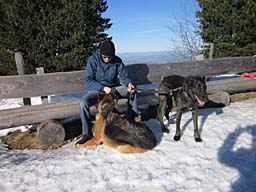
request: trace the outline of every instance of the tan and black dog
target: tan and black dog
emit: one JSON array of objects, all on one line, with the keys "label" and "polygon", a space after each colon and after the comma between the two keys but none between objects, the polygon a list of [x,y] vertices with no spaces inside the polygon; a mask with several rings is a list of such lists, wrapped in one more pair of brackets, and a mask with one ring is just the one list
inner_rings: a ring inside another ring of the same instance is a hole
[{"label": "tan and black dog", "polygon": [[181,135],[180,131],[180,127],[181,119],[182,114],[188,111],[192,111],[192,117],[194,125],[194,138],[196,142],[201,142],[202,140],[199,133],[198,128],[198,107],[202,107],[208,100],[206,89],[207,89],[205,80],[200,77],[184,77],[176,75],[172,75],[164,78],[161,82],[158,89],[159,101],[158,111],[157,118],[159,121],[163,131],[169,133],[169,129],[164,126],[163,119],[165,115],[169,123],[174,123],[174,121],[169,119],[169,114],[173,107],[173,96],[177,108],[176,119],[176,132],[174,138],[176,141],[180,140]]},{"label": "tan and black dog", "polygon": [[142,153],[152,149],[157,145],[157,141],[155,136],[153,133],[145,124],[137,122],[133,122],[129,121],[117,113],[114,108],[114,90],[112,93],[104,95],[102,99],[101,98],[98,104],[98,114],[96,115],[96,119],[94,124],[93,133],[93,138],[85,143],[76,145],[78,148],[82,148],[104,144],[111,148],[115,149],[122,153]]}]

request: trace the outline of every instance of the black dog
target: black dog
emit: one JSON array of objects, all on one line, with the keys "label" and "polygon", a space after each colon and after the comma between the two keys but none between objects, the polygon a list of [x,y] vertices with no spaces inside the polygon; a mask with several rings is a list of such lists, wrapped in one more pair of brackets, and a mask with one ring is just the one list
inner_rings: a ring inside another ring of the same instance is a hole
[{"label": "black dog", "polygon": [[177,109],[176,118],[176,132],[174,138],[176,141],[180,140],[181,133],[180,132],[180,128],[181,118],[182,114],[188,111],[192,111],[192,117],[194,125],[194,137],[196,142],[201,142],[202,140],[199,133],[198,128],[198,106],[202,107],[208,99],[206,92],[206,84],[204,79],[200,77],[184,77],[176,75],[171,75],[173,76],[168,76],[163,79],[158,89],[159,100],[159,104],[157,118],[160,122],[163,132],[169,133],[169,129],[165,128],[163,121],[163,117],[165,116],[170,124],[175,122],[169,118],[169,114],[173,107],[173,102],[172,98],[174,97],[174,100],[176,104]]}]

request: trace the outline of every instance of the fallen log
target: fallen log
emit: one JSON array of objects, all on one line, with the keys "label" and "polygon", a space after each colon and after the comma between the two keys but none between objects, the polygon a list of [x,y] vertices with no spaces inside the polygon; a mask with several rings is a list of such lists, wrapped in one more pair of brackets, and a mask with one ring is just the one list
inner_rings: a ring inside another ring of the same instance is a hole
[{"label": "fallen log", "polygon": [[64,142],[65,136],[65,132],[64,128],[58,121],[50,120],[48,121],[46,121],[39,124],[37,128],[37,135],[38,141],[41,146],[50,146],[54,144],[61,144]]}]

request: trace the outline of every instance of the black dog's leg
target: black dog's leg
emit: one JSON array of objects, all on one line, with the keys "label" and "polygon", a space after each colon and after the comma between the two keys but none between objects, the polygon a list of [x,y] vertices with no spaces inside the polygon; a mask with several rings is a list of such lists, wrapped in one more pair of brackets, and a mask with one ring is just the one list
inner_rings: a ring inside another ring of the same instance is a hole
[{"label": "black dog's leg", "polygon": [[168,96],[167,101],[167,106],[165,110],[165,116],[168,121],[168,126],[170,124],[174,124],[175,122],[172,118],[171,120],[169,115],[173,107],[172,96]]},{"label": "black dog's leg", "polygon": [[198,128],[198,110],[192,110],[192,116],[194,127],[194,138],[196,142],[202,142],[202,140],[199,133]]},{"label": "black dog's leg", "polygon": [[167,101],[167,96],[165,95],[159,95],[159,103],[157,115],[157,119],[159,120],[160,124],[161,127],[163,132],[169,133],[169,129],[167,129],[164,125],[163,120],[166,109]]},{"label": "black dog's leg", "polygon": [[176,132],[174,138],[175,141],[179,141],[181,136],[180,130],[180,126],[182,114],[182,112],[178,111],[177,110],[176,117]]}]

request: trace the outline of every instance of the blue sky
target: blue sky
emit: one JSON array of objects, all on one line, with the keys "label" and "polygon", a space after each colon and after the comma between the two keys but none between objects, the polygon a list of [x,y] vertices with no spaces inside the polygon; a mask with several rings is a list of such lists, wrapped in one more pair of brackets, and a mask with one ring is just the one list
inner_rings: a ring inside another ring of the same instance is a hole
[{"label": "blue sky", "polygon": [[189,6],[194,5],[196,0],[129,0],[125,1],[121,0],[107,0],[108,9],[102,16],[110,18],[113,24],[111,28],[105,31],[112,37],[115,44],[118,53],[129,52],[137,52],[160,51],[169,51],[172,49],[171,42],[171,36],[173,35],[168,27],[170,27],[177,22],[177,18],[181,18],[184,13],[184,5]]}]

